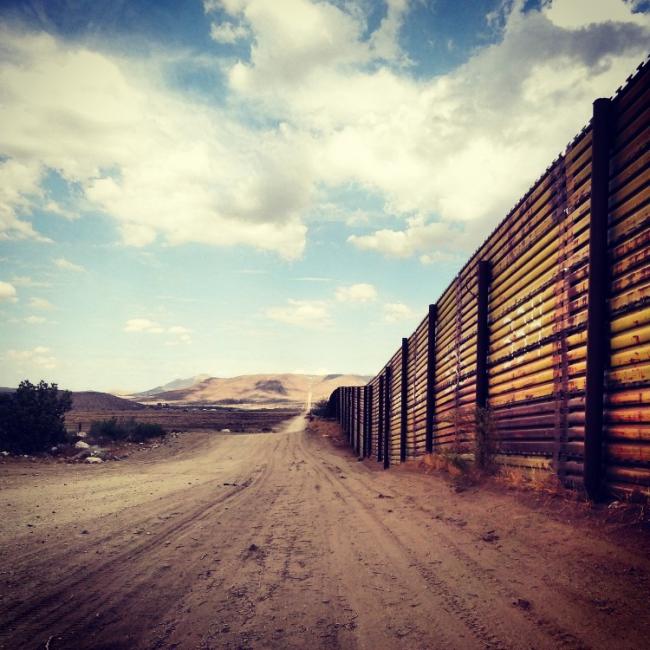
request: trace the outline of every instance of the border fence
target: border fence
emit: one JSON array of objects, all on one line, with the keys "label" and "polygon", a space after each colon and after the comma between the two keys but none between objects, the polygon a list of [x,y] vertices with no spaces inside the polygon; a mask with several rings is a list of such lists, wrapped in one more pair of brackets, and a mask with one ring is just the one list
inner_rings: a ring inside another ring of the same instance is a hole
[{"label": "border fence", "polygon": [[428,453],[475,454],[478,429],[487,431],[497,464],[545,469],[556,474],[564,484],[585,489],[592,499],[608,493],[650,492],[650,120],[649,101],[650,61],[644,62],[611,99],[595,100],[591,122],[576,136],[464,266],[418,326],[366,387],[339,387],[330,398],[330,411],[336,414],[356,454],[382,462],[385,468]]}]

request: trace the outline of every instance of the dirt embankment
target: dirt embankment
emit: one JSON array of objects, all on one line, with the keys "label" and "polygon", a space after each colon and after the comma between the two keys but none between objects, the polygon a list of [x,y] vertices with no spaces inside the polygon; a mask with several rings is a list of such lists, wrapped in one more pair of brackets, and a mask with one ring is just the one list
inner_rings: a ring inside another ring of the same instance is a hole
[{"label": "dirt embankment", "polygon": [[19,648],[113,648],[646,648],[650,632],[647,605],[650,599],[650,562],[646,548],[593,525],[593,521],[564,520],[561,513],[532,508],[508,494],[470,490],[456,494],[442,478],[399,470],[381,473],[372,463],[360,463],[321,435],[305,433],[302,418],[296,418],[280,433],[233,435],[196,432],[130,460],[96,467],[17,463],[0,465],[1,544],[0,565],[0,648]]}]

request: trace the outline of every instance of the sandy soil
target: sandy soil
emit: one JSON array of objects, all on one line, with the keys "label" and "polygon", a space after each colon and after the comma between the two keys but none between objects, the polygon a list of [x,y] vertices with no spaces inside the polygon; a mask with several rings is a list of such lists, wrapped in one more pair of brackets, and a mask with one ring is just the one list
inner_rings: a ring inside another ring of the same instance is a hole
[{"label": "sandy soil", "polygon": [[636,550],[588,522],[562,521],[561,517],[528,506],[511,495],[471,490],[456,494],[442,478],[401,471],[379,472],[375,464],[359,462],[321,436],[304,432],[303,419],[295,418],[279,433],[228,435],[197,431],[134,459],[97,466],[24,463],[1,464],[0,648],[346,648],[647,648],[650,637],[650,561],[645,547]]}]

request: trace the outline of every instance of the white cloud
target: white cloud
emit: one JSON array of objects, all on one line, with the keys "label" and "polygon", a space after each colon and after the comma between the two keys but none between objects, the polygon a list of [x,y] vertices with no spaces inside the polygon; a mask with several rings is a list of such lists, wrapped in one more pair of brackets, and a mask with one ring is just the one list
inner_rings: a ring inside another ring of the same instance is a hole
[{"label": "white cloud", "polygon": [[[0,159],[0,240],[15,239],[33,239],[45,242],[52,241],[35,231],[32,225],[21,217],[22,213],[30,212],[36,198],[42,194],[40,183],[42,179],[42,170],[39,162],[30,158],[24,161],[10,159],[4,160]],[[4,112],[3,107],[0,103],[0,116]],[[0,146],[3,139],[0,134]],[[0,65],[0,82],[2,77]],[[0,30],[0,41],[3,34]],[[12,122],[3,122],[9,124]]]},{"label": "white cloud", "polygon": [[41,298],[34,297],[30,299],[29,304],[32,308],[39,310],[49,310],[54,309],[54,305],[49,301],[45,299]]},{"label": "white cloud", "polygon": [[384,321],[391,323],[413,319],[416,313],[408,306],[402,303],[386,303],[383,308],[384,316]]},{"label": "white cloud", "polygon": [[131,333],[162,334],[167,334],[171,337],[164,344],[170,346],[181,344],[188,344],[192,342],[191,334],[192,330],[186,327],[178,325],[166,327],[155,321],[145,318],[134,318],[127,321],[123,329],[124,332]]},{"label": "white cloud", "polygon": [[38,346],[30,350],[8,350],[7,354],[7,358],[20,364],[25,364],[47,369],[52,369],[56,367],[57,361],[48,347]]},{"label": "white cloud", "polygon": [[0,131],[0,152],[9,158],[0,165],[0,235],[4,237],[39,237],[22,215],[45,201],[41,187],[47,168],[56,170],[65,179],[79,185],[81,205],[105,212],[116,220],[125,244],[144,247],[159,238],[171,244],[198,242],[219,246],[246,245],[276,253],[288,259],[298,258],[304,250],[306,229],[300,217],[308,205],[312,189],[311,162],[293,131],[279,127],[254,130],[242,125],[225,110],[183,100],[155,84],[160,77],[155,62],[129,61],[98,53],[76,43],[70,46],[47,35],[18,34],[3,28],[0,35],[6,55],[0,62],[0,85],[3,89],[0,121],[13,127]]},{"label": "white cloud", "polygon": [[163,327],[157,322],[144,318],[134,318],[127,321],[123,329],[126,332],[138,332],[159,334],[165,331]]},{"label": "white cloud", "polygon": [[212,23],[210,31],[210,36],[215,42],[228,44],[232,44],[248,36],[249,32],[244,26],[226,22],[220,24]]},{"label": "white cloud", "polygon": [[43,206],[43,210],[44,210],[50,213],[55,214],[64,218],[71,221],[79,218],[80,214],[77,212],[66,208],[53,200],[48,200]]},{"label": "white cloud", "polygon": [[28,324],[42,324],[47,322],[46,318],[40,316],[30,315],[24,319],[24,322]]},{"label": "white cloud", "polygon": [[337,300],[342,302],[363,303],[371,302],[377,299],[377,290],[372,284],[364,283],[360,283],[347,286],[342,286],[336,289],[335,295]]},{"label": "white cloud", "polygon": [[69,261],[64,258],[58,258],[53,260],[56,267],[63,270],[67,270],[75,272],[85,272],[85,268]]},{"label": "white cloud", "polygon": [[429,260],[435,251],[445,251],[447,255],[459,250],[463,243],[462,231],[445,222],[435,222],[427,223],[421,218],[415,218],[407,219],[407,226],[405,230],[382,229],[367,235],[352,235],[348,237],[348,241],[358,248],[364,250],[375,250],[389,257],[404,258],[419,254],[424,260]]},{"label": "white cloud", "polygon": [[623,0],[555,0],[551,2],[546,2],[543,12],[555,25],[568,29],[578,29],[594,24],[609,22],[634,23],[641,25],[647,24],[645,17],[632,11],[633,7],[630,3]]},{"label": "white cloud", "polygon": [[186,327],[182,326],[172,326],[167,329],[168,334],[172,335],[173,338],[167,341],[166,345],[188,344],[192,342],[191,334],[192,330]]},{"label": "white cloud", "polygon": [[17,302],[17,293],[15,287],[11,284],[0,280],[0,302]]},{"label": "white cloud", "polygon": [[12,276],[11,281],[15,286],[24,287],[47,287],[51,286],[49,282],[37,281],[32,278],[28,276]]},{"label": "white cloud", "polygon": [[[245,0],[229,3],[231,14],[248,23],[254,38],[249,62],[233,64],[228,75],[233,92],[302,134],[314,160],[314,177],[327,188],[352,184],[383,199],[386,210],[396,216],[422,219],[417,227],[382,232],[371,240],[356,240],[370,248],[396,256],[421,255],[425,261],[445,252],[448,235],[475,242],[476,226],[440,234],[434,224],[479,224],[482,235],[504,215],[589,118],[593,98],[610,94],[645,56],[650,32],[650,16],[631,13],[629,5],[612,0],[589,10],[589,25],[566,29],[557,16],[568,11],[569,0],[556,0],[556,24],[546,10],[522,12],[523,2],[502,3],[506,7],[500,43],[476,50],[467,63],[447,74],[421,80],[402,74],[400,69],[379,63],[372,39],[362,40],[364,21],[356,14],[326,3],[290,2],[301,19],[294,34],[292,12],[280,12],[261,0]],[[424,234],[435,248],[418,244],[415,233]],[[398,52],[397,31],[393,30],[392,42]],[[398,25],[403,7],[394,16]]]},{"label": "white cloud", "polygon": [[318,328],[329,324],[330,320],[329,309],[326,302],[315,300],[311,301],[307,300],[299,300],[289,299],[286,306],[271,307],[265,311],[266,317],[279,322],[297,326],[312,328]]}]

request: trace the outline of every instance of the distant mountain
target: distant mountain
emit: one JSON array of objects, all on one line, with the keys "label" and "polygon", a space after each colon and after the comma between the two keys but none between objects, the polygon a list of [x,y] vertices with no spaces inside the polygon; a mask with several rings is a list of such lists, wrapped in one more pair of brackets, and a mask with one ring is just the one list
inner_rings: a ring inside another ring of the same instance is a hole
[{"label": "distant mountain", "polygon": [[72,392],[73,410],[80,411],[123,411],[143,409],[147,407],[135,401],[114,396],[108,393],[90,391]]},{"label": "distant mountain", "polygon": [[209,377],[185,387],[162,391],[158,393],[138,394],[138,398],[146,402],[230,404],[235,405],[267,405],[304,404],[311,392],[312,403],[328,398],[335,388],[343,385],[350,386],[366,384],[371,378],[366,376],[337,374],[327,375],[286,374],[268,374],[246,375],[228,378]]},{"label": "distant mountain", "polygon": [[179,378],[171,381],[165,384],[140,393],[134,394],[134,398],[142,398],[154,396],[164,392],[188,388],[211,377],[207,374],[200,374],[189,378]]}]

